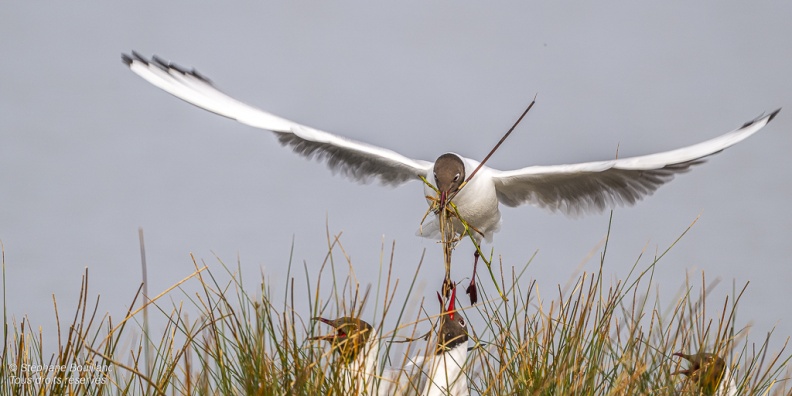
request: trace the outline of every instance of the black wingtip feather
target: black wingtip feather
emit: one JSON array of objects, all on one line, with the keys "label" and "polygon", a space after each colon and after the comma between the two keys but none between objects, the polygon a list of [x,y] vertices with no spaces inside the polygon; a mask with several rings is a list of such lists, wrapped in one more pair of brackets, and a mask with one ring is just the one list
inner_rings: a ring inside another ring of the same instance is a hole
[{"label": "black wingtip feather", "polygon": [[768,116],[766,116],[763,114],[753,120],[746,122],[740,129],[745,128],[752,125],[758,121],[763,119],[767,117],[767,121],[768,123],[773,120],[774,117],[780,112],[781,108],[779,108],[775,110]]},{"label": "black wingtip feather", "polygon": [[135,62],[139,62],[146,65],[150,65],[150,61],[135,51],[131,51],[131,55],[122,53],[121,57],[123,62],[128,66]]},{"label": "black wingtip feather", "polygon": [[212,84],[212,81],[207,77],[198,72],[197,70],[193,68],[189,73],[190,74],[195,77],[209,84]]},{"label": "black wingtip feather", "polygon": [[163,70],[167,70],[170,66],[169,63],[164,60],[156,55],[153,55],[151,59],[153,64],[163,69]]},{"label": "black wingtip feather", "polygon": [[768,122],[774,119],[777,114],[781,111],[781,108],[779,108],[777,109],[771,113],[768,119]]},{"label": "black wingtip feather", "polygon": [[137,61],[150,66],[152,64],[166,71],[175,71],[184,75],[190,75],[212,85],[212,81],[207,77],[198,72],[196,69],[188,69],[177,64],[165,60],[156,55],[152,56],[151,60],[147,59],[136,52],[132,50],[132,55],[122,54],[122,60],[127,66],[131,66],[132,63]]},{"label": "black wingtip feather", "polygon": [[134,62],[140,62],[144,64],[149,64],[149,61],[140,55],[140,54],[133,50],[130,55],[123,53],[122,53],[121,57],[123,62],[128,66],[130,66]]},{"label": "black wingtip feather", "polygon": [[139,61],[147,65],[149,64],[149,60],[145,58],[135,51],[132,51],[132,56],[134,60]]},{"label": "black wingtip feather", "polygon": [[186,75],[191,73],[190,71],[174,63],[169,62],[168,65],[169,69],[172,69],[177,71],[181,73]]}]

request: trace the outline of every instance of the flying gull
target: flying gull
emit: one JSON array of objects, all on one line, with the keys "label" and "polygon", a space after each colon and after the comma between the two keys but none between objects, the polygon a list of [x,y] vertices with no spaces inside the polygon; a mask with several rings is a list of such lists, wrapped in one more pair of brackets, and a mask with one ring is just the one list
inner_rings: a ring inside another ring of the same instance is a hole
[{"label": "flying gull", "polygon": [[[589,213],[596,213],[615,206],[634,204],[691,167],[703,163],[704,159],[741,141],[760,130],[778,114],[779,109],[748,122],[737,129],[712,139],[683,148],[649,155],[583,163],[545,166],[534,166],[504,171],[485,166],[460,189],[466,179],[481,163],[454,153],[443,153],[434,162],[409,158],[391,150],[360,142],[306,126],[272,114],[237,100],[218,90],[209,79],[198,73],[154,57],[150,60],[132,51],[132,55],[122,55],[122,59],[132,71],[152,84],[189,103],[250,126],[272,131],[280,143],[302,156],[325,162],[330,169],[361,183],[376,181],[384,185],[396,186],[412,180],[424,179],[434,183],[439,193],[440,208],[449,203],[444,201],[451,196],[460,216],[474,230],[472,234],[479,245],[483,239],[490,243],[501,223],[500,204],[511,207],[528,204],[573,216]],[[418,231],[420,236],[440,240],[439,216],[435,216]],[[475,270],[479,255],[477,250],[474,254],[474,271],[468,290],[472,304],[476,302]],[[462,236],[466,229],[456,218],[452,228]],[[431,186],[424,184],[424,197],[437,196]],[[438,204],[432,199],[426,198],[431,206]]]}]

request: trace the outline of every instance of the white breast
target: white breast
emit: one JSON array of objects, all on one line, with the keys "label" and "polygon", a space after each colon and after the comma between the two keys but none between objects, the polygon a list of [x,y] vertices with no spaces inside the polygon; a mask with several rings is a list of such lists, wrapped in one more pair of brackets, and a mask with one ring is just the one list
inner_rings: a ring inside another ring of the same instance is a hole
[{"label": "white breast", "polygon": [[379,340],[373,334],[361,353],[346,367],[340,373],[343,377],[344,388],[354,395],[375,394],[374,390],[379,388],[379,381],[377,377],[380,371],[378,353],[379,355]]},{"label": "white breast", "polygon": [[435,355],[427,365],[427,376],[430,378],[421,394],[423,396],[439,396],[443,395],[462,396],[469,396],[469,390],[467,376],[463,369],[467,356],[467,344],[463,343],[441,355]]},{"label": "white breast", "polygon": [[727,365],[723,377],[720,382],[720,384],[716,393],[717,396],[738,396],[737,388],[733,373],[731,371]]}]

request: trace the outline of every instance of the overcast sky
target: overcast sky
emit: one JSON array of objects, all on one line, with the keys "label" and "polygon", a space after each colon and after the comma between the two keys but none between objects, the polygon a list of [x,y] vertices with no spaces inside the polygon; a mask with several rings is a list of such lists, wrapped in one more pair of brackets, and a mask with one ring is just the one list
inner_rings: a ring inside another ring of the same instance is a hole
[{"label": "overcast sky", "polygon": [[[193,271],[190,252],[221,274],[218,258],[233,266],[239,260],[247,282],[254,287],[264,272],[280,296],[293,240],[295,263],[317,273],[327,251],[326,230],[338,234],[362,284],[376,281],[382,246],[396,241],[396,276],[408,281],[425,249],[427,255],[415,299],[432,298],[443,276],[440,248],[414,235],[426,207],[419,181],[395,188],[355,184],[279,146],[270,133],[243,126],[177,100],[132,74],[120,60],[121,53],[134,50],[198,69],[225,92],[274,113],[334,133],[385,147],[413,158],[432,160],[447,150],[481,159],[538,92],[537,105],[488,165],[502,169],[607,159],[657,152],[693,144],[732,130],[762,113],[785,108],[763,131],[671,182],[634,207],[616,209],[604,273],[610,279],[624,279],[644,248],[643,269],[699,216],[699,221],[659,264],[654,278],[665,306],[670,305],[688,275],[698,285],[701,272],[722,282],[710,295],[717,308],[732,288],[750,282],[738,313],[738,327],[752,323],[755,342],[776,326],[776,341],[792,335],[789,302],[792,298],[792,165],[792,59],[790,49],[792,4],[757,1],[734,5],[682,2],[672,5],[621,3],[602,4],[544,3],[425,2],[374,4],[367,2],[287,2],[246,4],[141,1],[137,2],[50,3],[14,2],[0,6],[0,203],[0,238],[5,246],[7,315],[18,319],[27,313],[35,326],[53,327],[52,293],[65,313],[72,313],[84,267],[91,271],[91,295],[102,294],[100,311],[121,318],[140,281],[137,228],[145,228],[151,294],[163,290]],[[506,266],[521,267],[538,250],[527,274],[547,296],[577,274],[576,269],[607,232],[608,213],[573,220],[532,207],[503,208],[504,224],[491,246]],[[453,273],[457,281],[471,274],[472,250],[467,243],[456,251]],[[582,267],[589,272],[598,268],[597,254]],[[487,276],[480,287],[495,293]],[[295,283],[305,288],[301,270]]]}]

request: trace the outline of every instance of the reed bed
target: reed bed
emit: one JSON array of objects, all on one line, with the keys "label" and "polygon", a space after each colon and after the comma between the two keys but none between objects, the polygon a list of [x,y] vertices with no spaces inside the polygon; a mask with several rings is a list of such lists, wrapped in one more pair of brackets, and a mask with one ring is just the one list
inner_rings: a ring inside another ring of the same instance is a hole
[{"label": "reed bed", "polygon": [[[393,251],[382,250],[381,276],[372,283],[359,281],[338,236],[328,236],[328,253],[318,272],[288,263],[288,284],[285,294],[275,296],[264,273],[257,289],[245,289],[239,265],[231,268],[218,259],[209,266],[194,260],[195,270],[181,281],[151,299],[143,299],[140,292],[130,298],[130,310],[119,320],[97,313],[98,297],[89,295],[89,273],[85,271],[77,307],[65,309],[53,298],[58,326],[57,352],[43,351],[44,338],[28,320],[4,317],[4,340],[0,370],[0,395],[349,395],[339,377],[339,366],[329,345],[308,339],[331,329],[310,319],[314,317],[359,316],[376,327],[384,363],[398,368],[429,348],[423,335],[440,313],[432,293],[418,310],[409,297],[418,293],[417,274],[422,262],[415,263],[416,273],[410,280],[393,278]],[[607,266],[607,241],[600,253],[598,271],[581,273],[567,285],[539,285],[529,277],[532,259],[519,265],[498,262],[503,299],[485,278],[479,283],[480,303],[474,306],[459,305],[469,324],[471,342],[466,369],[472,395],[654,395],[699,394],[699,390],[680,375],[671,374],[681,366],[673,352],[714,352],[730,362],[741,395],[791,395],[790,358],[784,338],[781,350],[768,350],[773,334],[756,335],[735,316],[747,283],[725,292],[705,276],[685,279],[673,299],[661,299],[654,280],[655,268],[666,252],[651,259],[639,258],[624,279],[605,280],[602,272]],[[144,310],[167,323],[161,330],[146,332],[142,317]],[[311,291],[298,296],[296,281]],[[308,311],[296,309],[298,301],[308,302]],[[393,296],[407,295],[399,302]],[[3,284],[6,262],[3,256]]]}]

